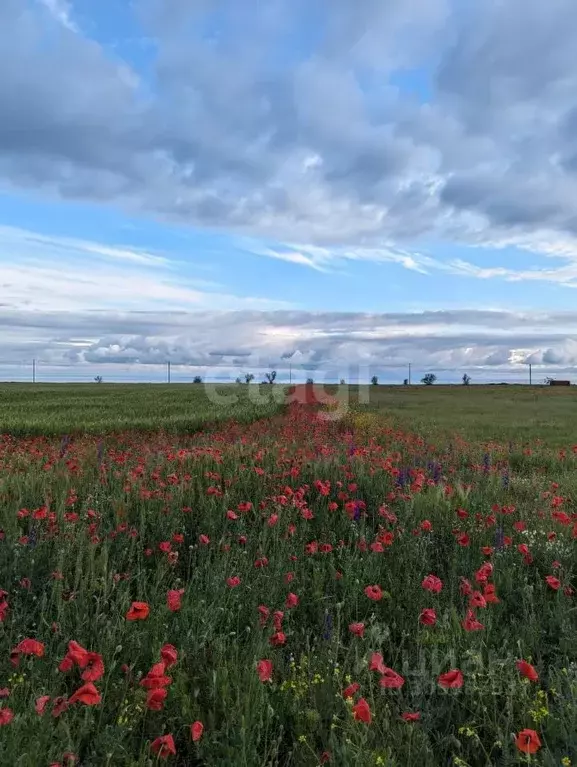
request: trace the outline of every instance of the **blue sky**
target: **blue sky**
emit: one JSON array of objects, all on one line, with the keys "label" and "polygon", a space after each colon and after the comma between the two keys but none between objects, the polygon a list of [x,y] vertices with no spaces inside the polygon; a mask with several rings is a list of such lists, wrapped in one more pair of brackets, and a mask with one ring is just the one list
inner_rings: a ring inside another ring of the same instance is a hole
[{"label": "blue sky", "polygon": [[[25,370],[34,356],[55,376],[89,377],[104,365],[109,376],[157,377],[167,357],[179,359],[183,378],[200,365],[204,375],[236,373],[247,367],[283,366],[287,359],[332,376],[337,366],[358,365],[396,381],[408,358],[425,369],[444,369],[447,380],[460,376],[465,365],[484,380],[523,375],[527,361],[549,370],[571,370],[577,363],[573,340],[577,278],[577,166],[572,139],[577,114],[572,57],[577,34],[566,20],[577,16],[569,1],[490,3],[466,9],[455,0],[355,4],[350,0],[274,0],[266,6],[253,0],[195,4],[154,0],[6,0],[0,11],[0,92],[7,116],[0,131],[0,308],[5,334],[0,346],[0,378]],[[334,331],[335,314],[349,313],[350,323]],[[224,331],[236,356],[219,354]],[[522,23],[523,35],[509,36]]]}]

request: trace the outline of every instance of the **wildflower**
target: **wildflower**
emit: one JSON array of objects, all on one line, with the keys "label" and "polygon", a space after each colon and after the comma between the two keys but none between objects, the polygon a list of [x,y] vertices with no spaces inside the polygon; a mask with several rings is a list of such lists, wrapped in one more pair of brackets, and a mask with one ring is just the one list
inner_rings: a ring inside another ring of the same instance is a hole
[{"label": "wildflower", "polygon": [[178,658],[178,654],[176,649],[173,645],[169,644],[165,644],[161,649],[160,654],[166,668],[167,669],[176,664]]},{"label": "wildflower", "polygon": [[433,593],[439,593],[442,589],[443,585],[441,580],[437,576],[430,574],[422,582],[422,588],[429,591]]},{"label": "wildflower", "polygon": [[365,624],[360,622],[358,622],[349,624],[349,630],[352,634],[361,638],[363,637],[365,629]]},{"label": "wildflower", "polygon": [[282,631],[278,631],[271,636],[269,641],[271,645],[275,647],[284,645],[286,641],[286,635]]},{"label": "wildflower", "polygon": [[463,674],[458,668],[444,673],[439,676],[437,681],[440,686],[446,689],[457,689],[463,687]]},{"label": "wildflower", "polygon": [[360,721],[370,725],[372,719],[371,714],[370,708],[368,702],[364,698],[360,698],[358,702],[353,706],[353,717],[355,721]]},{"label": "wildflower", "polygon": [[518,750],[526,754],[535,754],[541,747],[541,741],[537,732],[531,729],[523,729],[517,736],[515,743]]},{"label": "wildflower", "polygon": [[466,618],[462,621],[462,625],[465,630],[470,632],[473,631],[483,630],[485,626],[476,619],[475,614],[473,610],[469,609],[467,612]]},{"label": "wildflower", "polygon": [[421,716],[420,712],[405,712],[401,714],[401,718],[405,721],[408,722],[415,722],[420,720]]},{"label": "wildflower", "polygon": [[496,594],[495,589],[495,585],[489,583],[484,585],[483,596],[487,604],[496,604],[500,603],[500,601]]},{"label": "wildflower", "polygon": [[297,595],[293,593],[289,593],[286,598],[285,605],[287,609],[290,609],[295,607],[298,606],[299,600],[298,596]]},{"label": "wildflower", "polygon": [[382,674],[384,673],[386,667],[385,667],[382,655],[380,653],[374,652],[371,656],[369,664],[369,671],[377,671]]},{"label": "wildflower", "polygon": [[360,688],[360,683],[354,682],[350,684],[343,690],[342,695],[345,700],[352,698],[357,693]]},{"label": "wildflower", "polygon": [[421,612],[419,620],[422,625],[432,626],[436,624],[437,618],[435,610],[431,608],[424,608]]},{"label": "wildflower", "polygon": [[154,688],[147,691],[146,707],[150,710],[158,711],[163,709],[164,702],[168,693],[166,689],[162,688]]},{"label": "wildflower", "polygon": [[151,743],[151,750],[160,758],[166,759],[171,755],[176,755],[176,749],[173,737],[171,734],[158,737]]},{"label": "wildflower", "polygon": [[392,669],[387,667],[386,666],[380,680],[380,686],[384,688],[391,689],[398,689],[403,686],[405,681],[404,678]]},{"label": "wildflower", "polygon": [[556,591],[560,589],[561,584],[560,580],[556,577],[552,575],[548,575],[544,578],[547,584],[552,590]]},{"label": "wildflower", "polygon": [[8,708],[2,707],[0,710],[0,726],[4,726],[10,723],[14,719],[14,714],[12,710]]},{"label": "wildflower", "polygon": [[141,686],[147,689],[154,689],[167,686],[172,682],[172,678],[165,674],[166,667],[164,661],[162,661],[153,665],[152,669],[147,674],[140,682],[140,686]]},{"label": "wildflower", "polygon": [[380,586],[376,585],[372,585],[366,587],[364,591],[365,595],[370,599],[374,601],[378,601],[382,599],[383,595],[383,592]]},{"label": "wildflower", "polygon": [[195,721],[190,727],[191,735],[193,742],[198,742],[202,736],[204,731],[204,727],[203,723],[199,721]]},{"label": "wildflower", "polygon": [[27,638],[21,641],[10,653],[10,660],[13,666],[18,666],[21,655],[30,655],[38,657],[43,657],[45,648],[44,644],[34,639]]},{"label": "wildflower", "polygon": [[51,698],[47,694],[36,699],[34,707],[35,711],[38,715],[43,715],[48,704]]},{"label": "wildflower", "polygon": [[272,677],[273,668],[273,664],[271,660],[262,659],[257,662],[257,671],[259,678],[261,682],[270,682]]},{"label": "wildflower", "polygon": [[538,682],[539,676],[535,668],[531,664],[524,660],[520,660],[516,662],[516,666],[521,675],[533,682]]},{"label": "wildflower", "polygon": [[77,702],[81,702],[85,705],[98,705],[101,701],[101,696],[97,689],[92,682],[87,682],[74,692],[69,701],[70,704]]},{"label": "wildflower", "polygon": [[167,591],[167,608],[172,612],[176,612],[180,610],[182,605],[182,597],[184,594],[184,589],[172,589]]},{"label": "wildflower", "polygon": [[470,607],[480,608],[484,608],[487,606],[487,602],[483,594],[479,591],[474,591],[471,595],[469,599],[469,603]]},{"label": "wildflower", "polygon": [[150,609],[148,603],[144,602],[133,602],[129,610],[126,615],[126,619],[130,621],[144,620],[148,617]]},{"label": "wildflower", "polygon": [[227,585],[231,588],[237,587],[241,582],[241,580],[239,576],[234,576],[233,577],[229,577],[226,581]]}]

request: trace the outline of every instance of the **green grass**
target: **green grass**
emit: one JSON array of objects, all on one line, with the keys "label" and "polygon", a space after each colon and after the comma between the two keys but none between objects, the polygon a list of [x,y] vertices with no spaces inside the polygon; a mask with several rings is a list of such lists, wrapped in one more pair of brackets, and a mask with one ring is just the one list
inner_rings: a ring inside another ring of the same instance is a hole
[{"label": "green grass", "polygon": [[411,387],[393,386],[350,387],[351,401],[362,400],[361,408],[378,411],[403,427],[429,435],[449,436],[457,432],[467,440],[529,443],[539,439],[551,447],[566,446],[577,442],[577,388],[573,387],[519,386],[429,386],[416,385]]},{"label": "green grass", "polygon": [[0,384],[0,432],[18,435],[56,435],[81,433],[102,434],[127,430],[185,432],[194,431],[209,424],[231,419],[247,423],[257,418],[270,416],[282,407],[282,392],[278,389],[255,386],[221,385],[207,386],[201,385],[97,384]]}]

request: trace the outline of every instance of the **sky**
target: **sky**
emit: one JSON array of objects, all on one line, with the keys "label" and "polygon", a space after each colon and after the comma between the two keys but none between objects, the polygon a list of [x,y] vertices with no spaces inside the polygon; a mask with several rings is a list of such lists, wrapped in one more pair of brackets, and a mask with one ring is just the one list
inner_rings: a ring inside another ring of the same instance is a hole
[{"label": "sky", "polygon": [[199,375],[218,380],[276,369],[280,380],[370,379],[395,382],[433,370],[441,381],[521,381],[552,376],[571,377],[577,368],[577,105],[577,4],[572,0],[386,0],[0,0],[0,380],[30,380],[34,359],[38,380],[164,380],[169,359],[174,381]]}]

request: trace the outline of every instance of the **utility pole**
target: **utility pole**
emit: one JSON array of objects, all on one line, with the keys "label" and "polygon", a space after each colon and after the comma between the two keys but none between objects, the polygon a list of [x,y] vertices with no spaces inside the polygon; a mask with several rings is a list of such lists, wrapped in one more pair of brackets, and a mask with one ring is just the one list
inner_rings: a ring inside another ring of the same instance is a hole
[{"label": "utility pole", "polygon": [[411,363],[409,363],[408,368],[408,384],[411,385]]},{"label": "utility pole", "polygon": [[289,384],[292,384],[292,363],[289,363]]},{"label": "utility pole", "polygon": [[33,359],[32,378],[34,384],[36,381],[36,361],[37,360]]},{"label": "utility pole", "polygon": [[532,365],[533,364],[529,363],[529,385],[532,385]]},{"label": "utility pole", "polygon": [[170,384],[171,382],[171,364],[169,360],[167,363],[167,383]]}]

